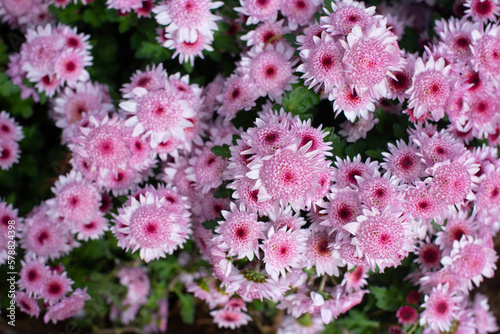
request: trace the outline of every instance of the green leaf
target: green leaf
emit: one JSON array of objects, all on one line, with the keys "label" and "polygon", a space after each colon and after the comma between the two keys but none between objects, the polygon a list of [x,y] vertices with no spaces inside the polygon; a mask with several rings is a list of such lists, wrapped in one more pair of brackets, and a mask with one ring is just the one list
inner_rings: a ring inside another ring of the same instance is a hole
[{"label": "green leaf", "polygon": [[225,158],[229,158],[231,157],[231,153],[229,147],[229,145],[225,144],[221,145],[223,146],[215,146],[211,148],[212,153],[216,155],[216,156],[220,156]]},{"label": "green leaf", "polygon": [[320,98],[317,94],[303,86],[299,86],[290,92],[288,92],[282,103],[284,110],[291,113],[294,115],[299,115],[304,114],[311,109],[320,102]]},{"label": "green leaf", "polygon": [[208,221],[204,221],[202,224],[204,227],[212,231],[219,225],[217,221],[213,220],[206,220]]},{"label": "green leaf", "polygon": [[392,285],[389,288],[377,286],[373,286],[369,288],[370,292],[375,296],[376,300],[376,306],[383,310],[392,312],[395,311],[405,303],[405,298],[403,293],[396,286]]},{"label": "green leaf", "polygon": [[179,298],[180,302],[180,306],[181,310],[180,311],[181,317],[183,322],[189,324],[193,324],[194,322],[195,308],[195,300],[193,295],[189,294],[183,294],[179,292],[177,294]]},{"label": "green leaf", "polygon": [[325,131],[329,131],[330,133],[325,139],[325,141],[332,142],[332,149],[331,151],[333,155],[333,160],[335,160],[335,157],[345,158],[346,154],[345,152],[347,144],[346,143],[344,139],[343,139],[338,135],[332,132],[335,130],[331,127],[327,128],[325,128]]},{"label": "green leaf", "polygon": [[374,330],[380,328],[380,323],[374,320],[370,320],[367,315],[355,309],[353,309],[348,312],[348,316],[344,318],[337,320],[338,325],[342,328],[342,327],[351,331],[357,334],[366,334],[378,332],[380,331]]},{"label": "green leaf", "polygon": [[233,189],[228,189],[227,186],[229,182],[227,181],[226,180],[214,193],[214,198],[230,198],[234,191]]}]

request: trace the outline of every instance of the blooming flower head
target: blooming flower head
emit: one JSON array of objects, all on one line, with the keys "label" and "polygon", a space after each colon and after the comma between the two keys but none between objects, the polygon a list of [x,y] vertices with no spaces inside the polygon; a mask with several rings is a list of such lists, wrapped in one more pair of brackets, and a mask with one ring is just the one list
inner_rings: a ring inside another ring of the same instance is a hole
[{"label": "blooming flower head", "polygon": [[357,117],[361,117],[366,120],[370,118],[370,112],[375,112],[375,106],[374,104],[375,100],[371,94],[367,91],[362,93],[357,91],[355,88],[350,88],[347,84],[339,88],[333,88],[328,97],[328,99],[333,101],[333,109],[337,117],[342,111],[345,117],[351,122],[355,122]]},{"label": "blooming flower head", "polygon": [[368,25],[374,21],[375,8],[374,6],[367,8],[365,7],[364,2],[360,2],[351,0],[345,0],[337,2],[331,2],[332,10],[332,14],[324,8],[325,12],[328,16],[321,19],[324,24],[324,26],[330,34],[335,35],[339,34],[348,35],[354,27],[358,26],[364,31]]},{"label": "blooming flower head", "polygon": [[482,283],[483,277],[493,277],[498,257],[495,251],[490,247],[486,245],[482,239],[464,235],[459,241],[454,241],[452,250],[449,256],[444,257],[441,261],[445,266],[450,266],[451,270],[462,280],[463,286],[468,288],[470,291],[472,288],[472,281],[478,287],[481,281]]},{"label": "blooming flower head", "polygon": [[443,57],[436,60],[431,56],[425,64],[421,58],[417,59],[413,79],[413,86],[406,92],[411,95],[408,107],[413,109],[414,116],[418,118],[430,113],[436,122],[444,116],[444,109],[449,99],[451,90],[450,79],[448,78],[451,68],[450,66],[446,66]]},{"label": "blooming flower head", "polygon": [[183,42],[195,43],[199,34],[212,37],[214,31],[219,30],[215,21],[220,20],[220,17],[212,14],[211,10],[222,6],[223,2],[207,0],[173,0],[161,4],[153,8],[153,11],[156,15],[156,19],[159,24],[167,26],[165,30],[167,33],[172,32],[178,32],[176,37],[178,41]]},{"label": "blooming flower head", "polygon": [[65,272],[61,274],[53,272],[46,278],[41,293],[41,297],[46,302],[52,305],[59,301],[68,292],[72,290],[71,286],[74,282],[69,278],[67,277]]},{"label": "blooming flower head", "polygon": [[398,318],[398,323],[399,323],[404,326],[413,324],[414,323],[418,320],[418,314],[415,308],[411,306],[403,306],[398,309],[396,313],[396,317]]},{"label": "blooming flower head", "polygon": [[14,141],[19,142],[24,138],[24,134],[21,126],[16,122],[14,118],[9,115],[6,111],[0,111],[0,140],[9,141]]},{"label": "blooming flower head", "polygon": [[149,91],[151,91],[164,88],[165,81],[167,78],[167,73],[163,66],[162,62],[158,65],[154,64],[146,67],[145,71],[137,70],[131,77],[129,83],[124,84],[120,90],[124,95],[132,92],[136,87],[140,87],[144,88]]},{"label": "blooming flower head", "polygon": [[322,32],[320,38],[313,36],[313,43],[309,48],[305,48],[299,53],[304,63],[297,67],[297,71],[304,73],[301,78],[305,79],[304,83],[309,85],[310,90],[312,87],[316,91],[324,87],[325,92],[330,92],[333,87],[341,87],[344,82],[344,67],[343,62],[344,50],[338,41],[325,32]]},{"label": "blooming flower head", "polygon": [[306,247],[307,268],[309,269],[314,266],[316,270],[316,275],[319,276],[326,274],[332,276],[338,276],[339,272],[338,267],[342,267],[344,264],[338,253],[333,250],[329,245],[334,238],[318,231],[309,234],[309,236]]},{"label": "blooming flower head", "polygon": [[378,167],[378,163],[375,161],[371,162],[369,157],[365,162],[361,162],[361,156],[359,154],[352,159],[348,156],[344,161],[338,157],[336,159],[335,167],[333,171],[333,175],[332,179],[335,183],[338,188],[343,188],[348,186],[352,186],[357,187],[358,183],[356,176],[367,176],[372,175]]},{"label": "blooming flower head", "polygon": [[171,50],[175,50],[172,56],[172,60],[178,56],[179,62],[181,64],[185,63],[189,63],[194,66],[195,57],[200,57],[198,58],[204,59],[203,51],[211,52],[214,50],[211,45],[213,41],[213,37],[209,35],[198,34],[196,39],[192,42],[185,41],[181,41],[178,35],[181,33],[178,31],[174,31],[173,33],[169,33],[165,35],[166,40],[162,45],[166,48]]},{"label": "blooming flower head", "polygon": [[189,104],[189,101],[184,99],[173,89],[165,82],[165,89],[160,89],[148,92],[145,88],[140,87],[134,88],[127,101],[120,103],[120,107],[132,115],[125,123],[126,126],[133,127],[133,136],[137,136],[143,133],[151,136],[151,145],[153,148],[162,142],[168,140],[171,136],[184,141],[186,137],[185,129],[194,125],[188,119],[195,116],[195,112]]},{"label": "blooming flower head", "polygon": [[131,248],[133,252],[140,250],[140,257],[147,262],[170,254],[184,243],[188,233],[191,231],[189,225],[179,224],[179,215],[174,213],[167,212],[164,208],[166,199],[155,196],[151,193],[147,193],[146,196],[141,195],[139,201],[132,197],[131,205],[119,209],[118,215],[114,216],[116,222],[122,226],[118,231],[124,234],[121,237],[123,240],[122,244],[127,250]]},{"label": "blooming flower head", "polygon": [[359,193],[361,201],[368,208],[374,207],[381,210],[388,206],[396,207],[399,205],[400,193],[398,185],[398,181],[395,177],[391,177],[389,172],[386,172],[382,177],[377,170],[372,176],[357,177],[359,186]]},{"label": "blooming flower head", "polygon": [[219,222],[219,226],[214,230],[218,234],[213,239],[220,249],[227,251],[229,256],[235,256],[239,259],[246,257],[251,261],[255,256],[259,259],[259,239],[264,239],[264,235],[263,231],[265,224],[257,220],[257,214],[246,212],[244,206],[240,205],[239,210],[234,203],[231,203],[231,211],[221,211],[225,221]]},{"label": "blooming flower head", "polygon": [[54,212],[54,217],[62,217],[64,221],[72,226],[77,226],[83,223],[88,223],[96,214],[99,210],[101,196],[95,186],[83,179],[81,172],[73,171],[66,175],[60,176],[52,190],[56,197],[47,202]]},{"label": "blooming flower head", "polygon": [[246,41],[247,47],[258,46],[264,47],[266,43],[271,43],[276,44],[279,42],[276,40],[272,40],[276,36],[283,35],[289,30],[283,27],[283,19],[275,22],[266,21],[259,24],[255,29],[248,32],[248,33],[241,37],[241,41],[242,40]]},{"label": "blooming flower head", "polygon": [[407,183],[414,183],[424,176],[425,166],[420,160],[420,158],[417,154],[417,147],[411,142],[408,146],[403,140],[397,140],[396,146],[390,143],[388,145],[389,153],[385,152],[381,153],[384,157],[384,161],[381,165],[381,167],[391,172],[391,174],[401,181]]},{"label": "blooming flower head", "polygon": [[319,3],[319,0],[293,0],[289,1],[282,1],[280,10],[282,15],[287,18],[288,24],[290,30],[296,30],[300,26],[305,26],[309,24],[313,19],[314,15],[317,11]]},{"label": "blooming flower head", "polygon": [[73,87],[79,82],[84,82],[89,80],[90,76],[85,67],[92,65],[92,56],[83,51],[74,49],[67,49],[60,54],[55,61],[54,65],[55,75],[61,84],[67,83],[68,85]]},{"label": "blooming flower head", "polygon": [[247,324],[252,319],[249,315],[244,312],[240,310],[228,309],[221,309],[217,310],[214,310],[209,313],[214,317],[214,321],[218,326],[220,328],[228,328],[235,329],[242,326]]},{"label": "blooming flower head", "polygon": [[83,289],[85,290],[77,289],[68,297],[64,298],[58,303],[54,305],[50,306],[47,312],[44,316],[44,322],[47,323],[51,320],[54,324],[55,322],[65,320],[72,317],[76,314],[83,309],[86,300],[90,300],[91,298],[86,292],[87,288]]},{"label": "blooming flower head", "polygon": [[396,266],[400,264],[400,259],[405,257],[409,252],[414,251],[413,242],[414,235],[409,225],[405,220],[406,219],[402,213],[388,206],[381,212],[375,208],[371,210],[363,210],[363,215],[357,218],[357,222],[348,224],[344,228],[356,236],[351,243],[356,246],[358,257],[363,254],[373,271],[377,266],[382,271],[387,267]]},{"label": "blooming flower head", "polygon": [[471,18],[475,21],[485,22],[490,21],[495,21],[495,18],[500,15],[500,7],[497,1],[493,0],[466,0],[463,7],[466,7],[465,14],[464,18]]},{"label": "blooming flower head", "polygon": [[19,162],[20,154],[19,144],[15,141],[11,140],[4,140],[0,139],[0,168],[3,170],[7,170],[11,168],[15,163]]},{"label": "blooming flower head", "polygon": [[421,305],[424,309],[420,318],[420,326],[427,325],[432,329],[436,331],[445,332],[449,330],[454,319],[458,319],[459,304],[462,299],[460,296],[450,291],[449,285],[442,285],[440,284],[433,288],[429,295],[425,295],[425,302]]},{"label": "blooming flower head", "polygon": [[235,11],[239,12],[247,16],[246,23],[247,25],[254,24],[261,22],[271,22],[275,21],[282,2],[282,0],[240,0],[241,7],[236,7]]},{"label": "blooming flower head", "polygon": [[276,230],[272,226],[268,233],[268,238],[261,247],[264,252],[264,256],[263,260],[265,264],[266,272],[277,282],[279,275],[285,276],[287,271],[291,271],[291,268],[298,268],[302,266],[305,259],[305,239],[306,237],[303,230],[289,231],[285,228]]},{"label": "blooming flower head", "polygon": [[221,94],[217,96],[217,101],[221,103],[221,107],[217,109],[217,113],[229,120],[235,117],[237,112],[240,110],[249,110],[255,106],[255,101],[257,97],[254,90],[255,86],[248,76],[244,76],[242,77],[237,74],[233,74],[225,81],[223,90]]},{"label": "blooming flower head", "polygon": [[500,50],[499,42],[500,36],[500,30],[498,26],[490,25],[483,30],[473,30],[472,35],[473,40],[472,51],[474,56],[472,62],[476,71],[482,72],[497,88],[500,84],[500,80],[498,78],[500,71],[500,56],[499,58]]},{"label": "blooming flower head", "polygon": [[397,45],[397,37],[388,30],[384,25],[378,26],[374,24],[364,33],[360,26],[355,26],[347,37],[347,42],[340,40],[340,44],[346,49],[343,59],[346,66],[346,78],[351,88],[362,94],[368,90],[372,96],[377,98],[387,96],[387,83],[388,77],[394,77],[392,71],[396,71],[401,70],[404,60],[400,55],[401,51]]},{"label": "blooming flower head", "polygon": [[25,293],[21,291],[17,291],[15,296],[16,302],[16,303],[20,309],[22,311],[28,314],[32,317],[34,316],[34,317],[38,318],[40,311],[37,300]]},{"label": "blooming flower head", "polygon": [[30,259],[25,262],[21,260],[22,268],[19,274],[19,279],[18,284],[20,288],[25,290],[28,295],[38,297],[41,295],[45,282],[50,274],[50,268],[46,266],[43,262],[38,259],[34,258],[35,259]]},{"label": "blooming flower head", "polygon": [[277,102],[281,102],[282,96],[285,91],[291,90],[291,85],[297,81],[295,76],[293,75],[295,62],[292,58],[293,56],[293,48],[283,42],[276,44],[276,46],[269,44],[261,51],[254,47],[250,50],[247,56],[242,58],[240,65],[240,70],[242,75],[248,74],[251,81],[255,84],[257,92],[259,96],[264,96],[268,95],[270,99]]},{"label": "blooming flower head", "polygon": [[115,9],[121,13],[128,13],[134,10],[136,10],[142,7],[142,0],[107,0],[106,2],[107,8],[112,9],[110,8]]},{"label": "blooming flower head", "polygon": [[332,193],[327,194],[328,202],[325,203],[325,209],[321,212],[325,214],[325,220],[321,222],[321,225],[332,227],[330,233],[334,231],[338,231],[338,233],[342,233],[346,224],[356,221],[356,218],[362,213],[361,206],[361,201],[358,192],[348,188],[340,189],[332,186]]},{"label": "blooming flower head", "polygon": [[414,261],[422,265],[421,266],[422,270],[440,269],[441,267],[440,261],[442,256],[442,252],[436,244],[426,240],[426,242],[421,241],[417,247],[415,253],[419,257]]},{"label": "blooming flower head", "polygon": [[474,313],[474,317],[478,334],[485,334],[489,332],[494,332],[499,330],[496,319],[493,315],[489,309],[488,301],[486,297],[480,293],[476,293],[474,297],[473,305],[472,309]]}]

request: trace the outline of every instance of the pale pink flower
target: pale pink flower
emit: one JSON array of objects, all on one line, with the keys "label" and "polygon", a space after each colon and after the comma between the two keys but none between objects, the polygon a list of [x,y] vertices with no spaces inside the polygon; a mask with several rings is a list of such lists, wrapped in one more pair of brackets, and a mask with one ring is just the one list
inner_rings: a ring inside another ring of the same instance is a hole
[{"label": "pale pink flower", "polygon": [[483,280],[483,276],[489,278],[493,277],[498,257],[493,248],[485,244],[484,240],[465,235],[458,241],[453,241],[453,248],[449,256],[443,257],[441,261],[444,266],[449,266],[452,271],[462,280],[462,286],[471,290],[472,288],[472,281],[477,287]]},{"label": "pale pink flower", "polygon": [[156,15],[156,19],[159,24],[167,26],[164,32],[178,32],[176,37],[178,41],[183,41],[191,43],[195,43],[199,34],[207,36],[213,36],[213,31],[219,30],[215,21],[222,19],[220,17],[212,14],[211,10],[218,8],[224,4],[219,1],[213,2],[210,0],[173,0],[167,1],[153,8],[153,11]]},{"label": "pale pink flower", "polygon": [[319,6],[319,0],[284,0],[281,4],[280,10],[282,15],[287,19],[290,30],[296,30],[300,26],[306,26],[313,21],[314,15],[318,10]]},{"label": "pale pink flower", "polygon": [[221,94],[217,96],[217,100],[221,105],[217,110],[218,114],[225,117],[228,120],[233,119],[238,111],[243,110],[247,111],[254,107],[257,97],[255,93],[255,86],[248,76],[244,76],[242,77],[237,74],[233,74],[225,81],[223,90]]},{"label": "pale pink flower", "polygon": [[448,102],[451,91],[451,87],[449,75],[451,69],[450,65],[446,66],[443,57],[436,60],[431,56],[425,64],[421,58],[417,59],[415,66],[415,72],[413,78],[413,84],[407,92],[410,96],[408,107],[413,109],[414,116],[417,118],[424,116],[429,113],[436,122],[444,116],[444,109]]},{"label": "pale pink flower", "polygon": [[368,273],[367,275],[368,268],[364,265],[359,264],[353,269],[349,271],[345,272],[341,285],[345,286],[346,292],[350,293],[353,291],[357,291],[361,290],[364,286],[368,284],[366,278],[368,278]]},{"label": "pale pink flower", "polygon": [[460,241],[463,236],[476,236],[478,228],[475,214],[469,216],[469,212],[465,210],[453,210],[446,220],[445,225],[440,219],[436,218],[435,221],[442,226],[442,230],[437,232],[435,244],[448,255],[452,249],[454,241]]},{"label": "pale pink flower", "polygon": [[426,325],[434,331],[447,332],[451,327],[453,320],[458,319],[459,304],[463,298],[449,290],[449,285],[442,285],[440,284],[433,288],[429,295],[425,295],[425,302],[421,305],[424,309],[420,317],[420,325],[422,326]]},{"label": "pale pink flower", "polygon": [[376,8],[373,6],[366,9],[364,2],[360,2],[351,0],[343,0],[336,3],[332,1],[332,14],[324,8],[324,10],[327,16],[321,18],[322,23],[324,23],[323,27],[332,35],[336,35],[340,34],[344,35],[348,35],[356,25],[365,30],[368,25],[374,21],[374,16]]},{"label": "pale pink flower", "polygon": [[171,33],[167,33],[165,37],[166,41],[161,44],[166,48],[171,50],[175,50],[172,56],[172,60],[178,56],[179,64],[188,63],[192,66],[194,66],[195,56],[204,59],[203,51],[207,51],[210,52],[215,51],[211,45],[213,41],[212,35],[198,34],[195,40],[191,42],[183,41],[177,36],[181,33],[178,30]]},{"label": "pale pink flower", "polygon": [[77,234],[77,239],[86,241],[98,239],[104,235],[105,231],[109,230],[108,225],[108,221],[103,215],[97,214],[88,223],[84,223],[78,226],[73,232]]},{"label": "pale pink flower", "polygon": [[331,193],[327,194],[328,202],[325,203],[325,209],[319,212],[325,215],[323,220],[320,224],[324,226],[331,226],[330,234],[335,230],[339,233],[348,233],[343,227],[349,223],[355,222],[357,217],[362,213],[361,202],[358,192],[348,188],[339,189],[333,186]]},{"label": "pale pink flower", "polygon": [[231,211],[222,211],[222,215],[226,221],[219,221],[219,226],[214,230],[218,235],[214,236],[213,240],[221,250],[227,251],[228,256],[237,256],[238,260],[247,257],[251,262],[255,256],[259,259],[259,244],[258,240],[265,238],[263,231],[265,227],[264,223],[258,220],[257,213],[250,213],[246,212],[245,207],[240,205],[239,210],[233,202],[230,207]]},{"label": "pale pink flower", "polygon": [[496,17],[500,16],[500,7],[497,0],[466,0],[463,6],[466,8],[464,18],[470,18],[474,21],[486,22],[489,21],[495,21]]},{"label": "pale pink flower", "polygon": [[357,218],[357,222],[347,224],[344,228],[356,236],[351,243],[356,246],[356,253],[358,257],[364,256],[373,271],[377,266],[382,273],[385,268],[399,265],[402,258],[406,257],[408,253],[414,251],[414,234],[409,223],[405,220],[406,218],[402,213],[388,206],[381,212],[375,208],[371,210],[363,210],[363,214]]},{"label": "pale pink flower", "polygon": [[34,317],[38,318],[40,311],[37,300],[36,299],[21,291],[17,291],[15,297],[16,303],[20,310],[26,313],[32,317]]},{"label": "pale pink flower", "polygon": [[355,88],[351,88],[347,85],[344,85],[339,88],[334,87],[328,96],[328,100],[333,101],[333,110],[337,117],[342,111],[345,117],[351,122],[355,122],[356,118],[361,117],[365,119],[369,119],[371,113],[375,112],[375,104],[374,106],[375,99],[370,92],[366,91],[362,93],[357,91]]},{"label": "pale pink flower", "polygon": [[442,257],[442,252],[439,248],[437,244],[430,242],[427,236],[426,241],[419,241],[416,247],[415,254],[418,256],[415,260],[415,262],[420,264],[421,268],[424,272],[435,269],[440,269],[441,265],[440,261]]},{"label": "pale pink flower", "polygon": [[264,252],[264,260],[266,272],[277,282],[279,275],[285,276],[287,271],[291,271],[292,268],[299,268],[304,265],[305,255],[305,243],[307,237],[304,230],[288,231],[286,227],[276,230],[272,226],[268,233],[268,238],[261,247]]},{"label": "pale pink flower", "polygon": [[487,297],[479,293],[475,293],[474,299],[472,307],[476,328],[478,334],[483,334],[497,332],[499,329],[496,318],[495,317],[490,310]]},{"label": "pale pink flower", "polygon": [[272,101],[281,102],[283,93],[292,89],[292,84],[297,82],[297,78],[293,74],[294,70],[293,68],[296,62],[293,58],[294,49],[284,42],[280,42],[275,46],[269,43],[263,50],[259,50],[255,47],[250,50],[247,56],[242,57],[239,70],[242,75],[248,74],[251,81],[255,84],[257,92],[259,96],[268,96]]},{"label": "pale pink flower", "polygon": [[275,45],[277,44],[279,40],[278,37],[285,34],[289,30],[283,27],[283,20],[274,22],[266,21],[259,24],[257,26],[255,29],[251,30],[246,34],[240,37],[242,41],[246,41],[246,45],[249,47],[256,46],[264,47],[266,43],[271,43]]},{"label": "pale pink flower", "polygon": [[336,156],[335,168],[333,170],[333,174],[332,179],[336,187],[341,188],[348,187],[346,186],[357,187],[358,185],[358,181],[356,176],[367,176],[372,175],[378,168],[378,161],[371,161],[369,157],[365,162],[361,162],[361,155],[357,154],[352,160],[349,156],[343,160]]},{"label": "pale pink flower", "polygon": [[417,154],[417,148],[411,141],[408,145],[402,140],[398,140],[395,147],[392,143],[388,143],[389,153],[385,152],[381,153],[384,157],[384,161],[381,165],[381,167],[391,172],[391,174],[399,180],[405,183],[415,183],[425,176],[425,165],[420,160],[420,158]]},{"label": "pale pink flower", "polygon": [[309,85],[309,89],[313,88],[317,92],[323,87],[326,93],[330,92],[334,87],[342,87],[344,82],[344,66],[343,62],[344,50],[338,41],[325,32],[322,32],[320,38],[313,36],[312,38],[313,44],[308,48],[304,47],[300,53],[303,63],[297,67],[297,71],[305,73],[300,77],[304,79],[304,84]]},{"label": "pale pink flower", "polygon": [[60,82],[62,84],[67,83],[68,86],[74,87],[79,82],[86,82],[91,78],[85,67],[92,65],[92,56],[83,51],[75,49],[66,49],[55,59],[54,68],[56,77]]},{"label": "pale pink flower", "polygon": [[240,310],[226,309],[215,310],[209,313],[214,317],[214,321],[218,326],[220,328],[229,328],[233,329],[233,330],[247,324],[253,319],[249,315],[244,312]]},{"label": "pale pink flower", "polygon": [[19,144],[15,141],[11,140],[4,140],[0,139],[0,168],[3,170],[7,170],[11,168],[15,164],[19,162],[20,154]]},{"label": "pale pink flower", "polygon": [[[500,50],[499,42],[500,36],[500,29],[494,25],[489,25],[483,30],[473,30],[472,35],[473,41],[472,50],[474,57],[472,61],[475,71],[481,71],[497,88],[500,84],[500,80],[498,79],[500,72],[500,56],[499,58]],[[497,9],[500,9],[500,8],[497,4]]]},{"label": "pale pink flower", "polygon": [[134,88],[139,87],[145,88],[146,90],[151,91],[164,88],[165,82],[167,78],[167,73],[163,66],[162,62],[158,65],[154,64],[146,67],[145,71],[138,70],[132,75],[130,79],[130,83],[125,83],[120,90],[124,95],[132,92]]},{"label": "pale pink flower", "polygon": [[107,0],[106,3],[108,9],[115,9],[121,13],[125,14],[138,9],[142,7],[142,0]]},{"label": "pale pink flower", "polygon": [[44,322],[47,323],[51,320],[54,324],[55,322],[65,320],[75,315],[84,308],[85,301],[92,299],[86,292],[87,288],[83,289],[85,290],[77,289],[68,297],[64,298],[58,303],[54,305],[50,306],[47,312],[44,316]]},{"label": "pale pink flower", "polygon": [[345,138],[347,142],[353,143],[361,139],[365,139],[369,131],[373,129],[375,125],[379,123],[379,119],[374,117],[374,113],[368,113],[367,118],[358,118],[354,123],[348,120],[340,124],[340,129],[338,133]]},{"label": "pale pink flower", "polygon": [[362,203],[368,208],[376,208],[380,211],[384,210],[387,206],[391,206],[396,209],[400,205],[401,197],[401,191],[405,185],[399,187],[399,181],[388,172],[381,176],[377,169],[373,175],[356,177],[358,180],[358,192]]},{"label": "pale pink flower", "polygon": [[10,116],[10,114],[5,111],[0,111],[0,140],[7,140],[19,142],[24,138],[23,128],[16,122],[14,118]]},{"label": "pale pink flower", "polygon": [[41,260],[35,258],[24,261],[21,261],[22,267],[19,273],[19,281],[17,282],[20,288],[25,290],[29,296],[39,297],[41,295],[45,282],[50,274],[50,268],[45,265]]},{"label": "pale pink flower", "polygon": [[334,251],[329,245],[334,238],[318,231],[313,231],[309,236],[306,246],[305,256],[307,260],[307,269],[315,268],[316,276],[320,276],[326,274],[332,276],[339,276],[339,268],[345,265],[337,252]]},{"label": "pale pink flower", "polygon": [[190,224],[180,224],[178,214],[168,212],[163,208],[166,200],[163,198],[160,199],[151,193],[147,193],[145,197],[141,195],[139,201],[133,198],[130,206],[120,208],[118,214],[113,216],[116,222],[122,226],[117,230],[124,235],[120,236],[122,240],[121,247],[135,251],[140,250],[140,257],[147,262],[163,257],[167,254],[171,254],[186,241],[187,233],[191,233]]},{"label": "pale pink flower", "polygon": [[66,294],[72,290],[71,286],[74,282],[69,278],[67,276],[65,271],[61,274],[52,272],[45,280],[40,296],[46,302],[50,305],[54,304],[64,297]]},{"label": "pale pink flower", "polygon": [[246,16],[247,16],[245,24],[249,25],[252,24],[256,24],[260,22],[271,22],[275,21],[282,2],[282,0],[240,0],[241,7],[234,8],[234,10]]}]

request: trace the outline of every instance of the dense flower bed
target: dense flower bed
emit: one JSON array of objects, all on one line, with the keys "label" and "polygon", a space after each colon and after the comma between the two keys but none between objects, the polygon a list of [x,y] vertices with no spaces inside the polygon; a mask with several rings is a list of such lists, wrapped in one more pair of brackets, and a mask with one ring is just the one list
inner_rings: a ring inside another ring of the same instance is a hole
[{"label": "dense flower bed", "polygon": [[0,0],[0,17],[8,32],[1,40],[2,58],[0,132],[0,229],[0,266],[3,274],[17,270],[16,306],[20,311],[48,322],[70,321],[92,331],[125,326],[149,333],[166,332],[169,315],[178,314],[187,325],[199,319],[202,302],[217,327],[283,333],[337,333],[344,330],[355,333],[485,333],[499,331],[486,297],[475,291],[484,279],[494,277],[498,258],[492,242],[500,228],[500,26],[500,4],[496,0],[372,2],[304,0],[246,0],[234,1],[188,0],[125,0],[92,1]]}]

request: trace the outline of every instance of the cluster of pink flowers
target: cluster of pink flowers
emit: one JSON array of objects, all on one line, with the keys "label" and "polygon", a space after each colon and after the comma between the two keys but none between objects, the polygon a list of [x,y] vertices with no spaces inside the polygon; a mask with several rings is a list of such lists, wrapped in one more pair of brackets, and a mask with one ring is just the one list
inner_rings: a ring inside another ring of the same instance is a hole
[{"label": "cluster of pink flowers", "polygon": [[77,32],[76,28],[72,28],[61,24],[56,26],[48,25],[29,28],[26,34],[26,42],[22,44],[20,52],[11,54],[8,73],[14,83],[20,86],[23,91],[21,95],[25,98],[31,96],[38,100],[37,93],[22,83],[25,78],[34,84],[39,93],[43,92],[50,98],[64,86],[75,87],[78,83],[88,81],[90,77],[85,67],[92,65],[91,47],[88,41],[89,36]]},{"label": "cluster of pink flowers", "polygon": [[60,264],[55,267],[49,267],[41,260],[36,257],[27,257],[22,263],[22,268],[19,274],[19,278],[18,285],[20,289],[16,294],[16,301],[22,311],[32,316],[39,317],[40,309],[37,300],[43,300],[42,305],[47,311],[44,316],[45,323],[51,321],[55,323],[73,316],[83,309],[86,300],[91,298],[86,292],[86,287],[84,290],[78,289],[74,290],[71,295],[67,296],[72,290],[73,281],[68,277],[64,267]]},{"label": "cluster of pink flowers", "polygon": [[0,169],[5,170],[10,169],[13,165],[19,161],[20,154],[19,143],[24,137],[23,129],[5,110],[0,113]]},{"label": "cluster of pink flowers", "polygon": [[0,0],[0,18],[3,23],[6,23],[13,27],[22,29],[23,30],[52,22],[55,20],[49,10],[49,6],[55,1],[49,0],[24,0],[20,1],[14,0]]},{"label": "cluster of pink flowers", "polygon": [[[406,257],[413,256],[418,267],[406,278],[416,287],[395,315],[401,325],[421,324],[426,334],[458,330],[485,333],[498,330],[484,297],[478,294],[471,300],[472,289],[494,274],[497,259],[492,240],[500,229],[500,159],[494,145],[500,144],[499,89],[500,27],[494,22],[500,10],[498,2],[467,0],[465,17],[436,22],[438,37],[421,58],[400,49],[398,42],[404,27],[397,15],[375,15],[375,8],[350,0],[337,1],[315,22],[321,2],[314,0],[240,0],[239,12],[247,25],[258,24],[242,37],[247,47],[229,78],[217,77],[204,88],[190,82],[189,75],[169,74],[160,63],[137,71],[121,89],[122,96],[118,109],[114,106],[107,86],[92,82],[85,67],[91,65],[89,37],[63,25],[29,28],[20,52],[12,56],[7,74],[22,88],[22,97],[39,97],[36,91],[22,84],[26,78],[50,98],[51,118],[62,131],[62,142],[70,149],[72,170],[55,181],[52,197],[31,211],[23,222],[12,207],[0,201],[0,243],[7,240],[8,220],[19,221],[19,240],[25,255],[20,273],[18,303],[22,311],[37,317],[41,314],[38,299],[46,310],[44,322],[63,320],[76,314],[89,298],[85,290],[77,289],[69,296],[73,283],[61,265],[51,268],[46,263],[57,260],[90,239],[100,239],[109,229],[124,252],[137,252],[146,263],[173,255],[192,237],[201,254],[186,254],[178,262],[201,258],[207,261],[198,272],[180,276],[186,290],[207,303],[218,326],[233,329],[251,322],[246,302],[270,300],[286,313],[278,333],[315,333],[361,302],[368,291],[368,275],[401,265]],[[415,126],[407,131],[408,139],[389,144],[381,162],[355,157],[334,158],[328,132],[276,106],[300,79],[293,73],[300,72],[306,86],[333,102],[333,113],[347,117],[340,132],[350,143],[364,137],[379,122],[374,113],[376,106],[385,110],[384,101],[399,111],[407,103],[406,113]],[[163,46],[174,50],[181,63],[203,56],[203,50],[211,51],[219,17],[211,12],[224,4],[207,0],[169,0],[152,8],[162,29]],[[149,298],[151,283],[145,267],[123,267],[116,276],[128,289],[121,308],[112,306],[111,318],[129,324]],[[0,167],[7,170],[19,157],[17,142],[22,139],[21,129],[4,111],[0,115]],[[151,1],[108,0],[107,6],[126,13],[154,7]],[[232,122],[240,111],[259,110],[255,122],[246,129],[236,128]],[[168,299],[161,301],[156,320],[145,332],[166,328]],[[127,197],[123,204],[111,213],[111,195]],[[442,120],[446,114],[452,125],[439,131],[431,122]],[[288,33],[298,34],[298,51],[282,37]],[[474,138],[487,139],[491,145],[473,148],[467,146]],[[6,255],[1,249],[0,264],[5,263]]]}]

